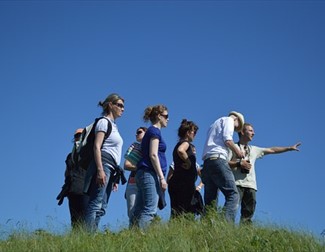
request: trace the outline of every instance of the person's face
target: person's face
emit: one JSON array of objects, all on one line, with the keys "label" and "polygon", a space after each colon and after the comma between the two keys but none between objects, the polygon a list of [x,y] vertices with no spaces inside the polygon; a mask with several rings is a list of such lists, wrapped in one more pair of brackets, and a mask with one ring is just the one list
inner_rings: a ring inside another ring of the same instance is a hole
[{"label": "person's face", "polygon": [[245,126],[242,132],[243,136],[241,137],[244,137],[247,142],[252,141],[253,138],[255,134],[254,130],[252,126]]},{"label": "person's face", "polygon": [[158,116],[162,127],[167,127],[168,122],[169,120],[168,111],[165,110],[165,111]]},{"label": "person's face", "polygon": [[141,128],[139,128],[136,132],[136,140],[139,142],[141,142],[145,133],[145,131]]},{"label": "person's face", "polygon": [[78,133],[74,135],[74,142],[76,142],[80,140],[81,134],[82,133]]},{"label": "person's face", "polygon": [[191,143],[194,139],[196,135],[196,131],[192,129],[188,131],[188,138],[190,142],[191,140]]},{"label": "person's face", "polygon": [[115,118],[121,117],[124,111],[124,102],[120,99],[112,103],[111,104],[112,111]]}]

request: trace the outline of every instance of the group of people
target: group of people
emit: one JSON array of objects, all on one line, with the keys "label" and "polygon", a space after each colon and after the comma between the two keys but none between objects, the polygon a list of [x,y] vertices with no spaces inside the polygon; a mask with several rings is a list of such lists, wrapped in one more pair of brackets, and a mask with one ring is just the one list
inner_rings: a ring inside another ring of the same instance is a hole
[{"label": "group of people", "polygon": [[[244,117],[241,113],[234,111],[218,119],[209,127],[202,155],[203,167],[198,166],[195,147],[193,143],[199,127],[192,121],[183,118],[178,129],[179,140],[173,150],[173,164],[167,175],[166,143],[162,135],[161,129],[168,126],[169,117],[167,107],[160,104],[147,107],[144,112],[143,120],[150,123],[149,127],[139,127],[136,131],[136,142],[131,144],[124,155],[124,170],[130,171],[125,193],[130,227],[137,227],[144,229],[150,225],[156,216],[158,208],[164,208],[164,196],[167,189],[170,197],[171,211],[171,218],[175,218],[181,214],[194,213],[193,206],[193,195],[204,186],[204,200],[205,206],[217,207],[218,193],[219,189],[225,197],[224,212],[225,219],[230,222],[234,222],[238,206],[241,205],[241,222],[250,223],[254,214],[256,203],[256,185],[255,160],[265,155],[293,151],[299,151],[298,147],[300,143],[286,147],[277,147],[265,148],[249,145],[255,134],[252,124],[245,123]],[[78,200],[73,200],[74,191],[68,194],[69,204],[72,226],[83,224],[88,231],[92,232],[97,231],[100,219],[105,213],[111,191],[118,190],[118,183],[116,179],[117,170],[121,162],[123,141],[115,121],[122,116],[124,109],[124,98],[114,93],[108,96],[104,101],[99,103],[103,110],[102,117],[95,126],[94,161],[87,167],[83,187]],[[66,179],[74,176],[71,168],[67,166]],[[112,130],[109,136],[105,137],[109,122],[112,126]],[[238,132],[239,140],[236,144],[233,138],[234,131]],[[197,177],[201,176],[201,183],[196,186]],[[78,142],[78,135],[75,134],[75,146]],[[73,156],[74,149],[69,156]]]}]

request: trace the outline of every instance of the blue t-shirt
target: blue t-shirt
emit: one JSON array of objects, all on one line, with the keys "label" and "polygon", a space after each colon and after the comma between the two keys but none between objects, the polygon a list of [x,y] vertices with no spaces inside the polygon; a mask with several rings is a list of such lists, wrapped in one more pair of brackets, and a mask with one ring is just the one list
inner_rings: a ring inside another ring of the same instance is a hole
[{"label": "blue t-shirt", "polygon": [[149,152],[150,140],[153,138],[157,138],[159,141],[158,152],[158,156],[163,174],[165,175],[167,170],[167,162],[165,153],[167,148],[166,144],[161,135],[161,131],[160,129],[153,126],[150,126],[146,132],[142,140],[141,145],[141,149],[143,157],[142,158],[139,162],[137,166],[138,169],[143,169],[154,170],[154,168],[152,164],[149,156]]}]

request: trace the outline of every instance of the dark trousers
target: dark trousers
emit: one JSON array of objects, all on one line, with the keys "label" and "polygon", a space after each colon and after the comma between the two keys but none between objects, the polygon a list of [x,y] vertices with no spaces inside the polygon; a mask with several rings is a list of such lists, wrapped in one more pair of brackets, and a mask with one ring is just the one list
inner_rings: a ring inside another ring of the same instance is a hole
[{"label": "dark trousers", "polygon": [[84,224],[85,218],[85,212],[88,204],[89,198],[89,196],[87,195],[73,194],[69,194],[68,198],[69,204],[69,208],[71,220],[71,224],[72,228],[75,228],[80,226]]},{"label": "dark trousers", "polygon": [[240,196],[241,212],[240,222],[243,224],[248,224],[252,223],[252,218],[254,214],[256,206],[256,190],[249,188],[238,186],[237,185],[237,189],[238,191]]},{"label": "dark trousers", "polygon": [[170,197],[171,209],[171,218],[173,218],[179,215],[192,212],[192,209],[191,202],[195,189],[195,184],[187,185],[175,184],[170,182],[169,186],[168,187],[168,192]]}]

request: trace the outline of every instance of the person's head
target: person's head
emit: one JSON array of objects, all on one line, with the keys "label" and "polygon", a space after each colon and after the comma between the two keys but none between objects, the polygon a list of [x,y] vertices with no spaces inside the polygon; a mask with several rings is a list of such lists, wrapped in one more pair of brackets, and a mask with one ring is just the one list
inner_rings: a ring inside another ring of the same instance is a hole
[{"label": "person's head", "polygon": [[80,138],[83,131],[83,129],[81,128],[79,128],[75,130],[74,135],[73,141],[75,142],[79,141]]},{"label": "person's head", "polygon": [[241,113],[235,111],[231,111],[228,116],[232,117],[234,119],[235,129],[236,132],[240,132],[242,129],[245,122],[244,117]]},{"label": "person's head", "polygon": [[248,142],[252,141],[253,138],[255,134],[254,130],[253,125],[248,123],[244,123],[242,131],[238,132],[238,135],[240,140],[245,140],[243,141]]},{"label": "person's head", "polygon": [[188,121],[187,119],[183,119],[180,126],[178,130],[178,137],[181,139],[186,139],[191,142],[195,137],[197,130],[199,129],[197,125],[192,121]]},{"label": "person's head", "polygon": [[147,128],[145,127],[139,127],[136,131],[136,140],[139,142],[141,142],[143,138],[145,133],[147,130]]},{"label": "person's head", "polygon": [[150,121],[153,124],[160,124],[157,126],[163,127],[167,127],[168,119],[169,121],[168,115],[168,111],[167,107],[161,104],[153,106],[151,106],[147,107],[144,112],[143,120],[146,122]]},{"label": "person's head", "polygon": [[104,101],[99,101],[98,106],[102,107],[102,113],[100,113],[104,116],[109,115],[111,114],[113,117],[115,119],[121,116],[123,116],[122,115],[124,111],[124,100],[122,97],[115,93],[111,93],[113,94],[108,95]]}]

